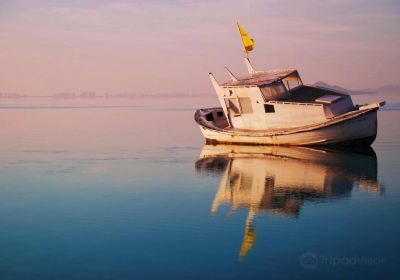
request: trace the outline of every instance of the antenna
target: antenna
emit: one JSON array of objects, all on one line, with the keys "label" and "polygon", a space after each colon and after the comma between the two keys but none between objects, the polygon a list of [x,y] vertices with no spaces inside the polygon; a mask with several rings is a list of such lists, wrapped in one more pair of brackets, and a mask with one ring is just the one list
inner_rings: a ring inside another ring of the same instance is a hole
[{"label": "antenna", "polygon": [[225,67],[225,68],[228,73],[228,74],[232,81],[233,81],[237,82],[238,80],[236,76],[227,68],[229,67]]}]

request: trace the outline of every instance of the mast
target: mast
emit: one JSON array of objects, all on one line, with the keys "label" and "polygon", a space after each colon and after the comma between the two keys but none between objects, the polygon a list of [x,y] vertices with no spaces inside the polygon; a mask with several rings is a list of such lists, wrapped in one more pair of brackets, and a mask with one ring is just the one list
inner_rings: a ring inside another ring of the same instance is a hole
[{"label": "mast", "polygon": [[244,58],[244,61],[248,72],[250,75],[254,74],[258,73],[257,72],[252,65],[249,58],[247,52]]}]

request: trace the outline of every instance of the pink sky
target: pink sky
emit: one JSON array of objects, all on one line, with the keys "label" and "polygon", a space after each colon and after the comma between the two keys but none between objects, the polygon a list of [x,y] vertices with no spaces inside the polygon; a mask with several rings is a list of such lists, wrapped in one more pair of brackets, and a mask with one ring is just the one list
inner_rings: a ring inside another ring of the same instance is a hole
[{"label": "pink sky", "polygon": [[250,57],[258,70],[293,67],[298,69],[304,81],[309,84],[319,80],[353,89],[370,88],[386,84],[400,84],[396,70],[400,64],[400,1],[394,1],[282,1],[175,1],[107,1],[103,0],[91,1],[26,1],[17,0],[0,2],[0,92],[15,92],[32,95],[71,92],[95,91],[99,94],[123,92],[156,93],[213,93],[207,74],[212,70],[220,81],[227,79],[223,66],[229,66],[234,73],[243,74],[245,69],[242,59],[242,45],[234,22],[239,21],[256,41],[256,46]]}]

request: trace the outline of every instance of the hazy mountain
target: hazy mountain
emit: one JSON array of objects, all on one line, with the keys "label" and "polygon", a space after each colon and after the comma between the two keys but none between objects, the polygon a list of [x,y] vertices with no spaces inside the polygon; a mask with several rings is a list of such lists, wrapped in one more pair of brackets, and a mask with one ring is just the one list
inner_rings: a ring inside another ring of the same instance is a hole
[{"label": "hazy mountain", "polygon": [[378,93],[399,93],[400,95],[400,86],[390,85],[386,85],[379,87],[375,89]]},{"label": "hazy mountain", "polygon": [[329,89],[353,95],[375,94],[377,93],[380,94],[399,94],[400,96],[400,86],[392,85],[385,85],[375,88],[371,89],[357,90],[349,90],[344,88],[337,85],[331,85],[327,83],[322,81],[317,82],[312,85],[314,86]]},{"label": "hazy mountain", "polygon": [[314,82],[313,86],[323,88],[329,89],[341,92],[348,94],[354,95],[373,94],[377,93],[378,91],[373,89],[369,90],[361,90],[357,91],[353,90],[349,90],[339,86],[335,85],[331,85],[327,83],[322,81],[319,81],[315,83]]}]

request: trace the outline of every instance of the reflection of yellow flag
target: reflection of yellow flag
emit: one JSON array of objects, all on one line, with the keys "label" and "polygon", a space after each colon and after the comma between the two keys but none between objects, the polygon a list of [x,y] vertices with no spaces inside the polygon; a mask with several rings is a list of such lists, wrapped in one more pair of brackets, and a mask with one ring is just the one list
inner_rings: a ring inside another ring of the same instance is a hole
[{"label": "reflection of yellow flag", "polygon": [[243,239],[241,248],[239,256],[239,260],[243,260],[247,254],[248,252],[253,246],[256,239],[256,233],[254,229],[250,226],[246,226],[245,233],[245,235]]},{"label": "reflection of yellow flag", "polygon": [[253,50],[255,42],[254,41],[247,33],[245,29],[237,23],[237,24],[241,37],[244,46],[244,50],[246,53]]}]

